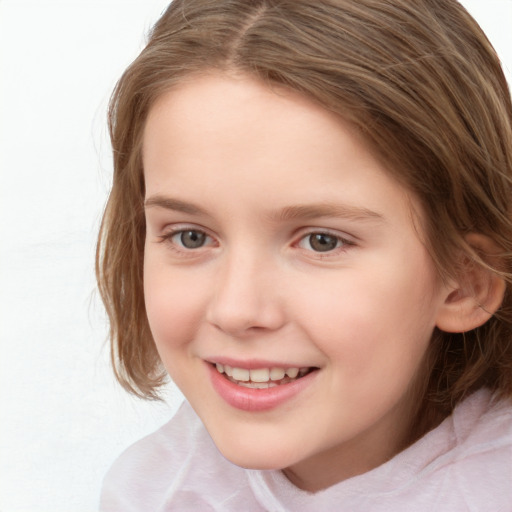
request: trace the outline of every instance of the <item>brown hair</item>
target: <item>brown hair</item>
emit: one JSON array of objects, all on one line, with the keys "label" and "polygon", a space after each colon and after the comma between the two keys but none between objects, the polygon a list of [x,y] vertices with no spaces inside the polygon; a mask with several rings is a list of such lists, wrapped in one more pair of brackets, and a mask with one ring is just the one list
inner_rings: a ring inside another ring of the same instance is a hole
[{"label": "brown hair", "polygon": [[[143,204],[145,190],[141,154],[141,140],[146,118],[154,100],[177,83],[209,69],[234,70],[302,92],[358,127],[379,156],[385,160],[391,173],[419,199],[425,214],[426,243],[443,279],[457,274],[461,253],[471,262],[499,275],[508,284],[501,309],[484,325],[468,333],[435,332],[430,347],[422,408],[426,416],[434,411],[446,416],[467,393],[486,385],[502,396],[512,396],[512,109],[509,91],[496,53],[479,27],[457,0],[174,0],[152,31],[146,47],[121,78],[112,96],[109,121],[114,155],[114,182],[102,223],[97,252],[97,274],[100,291],[110,319],[113,362],[117,378],[125,388],[142,397],[154,398],[165,377],[148,325],[144,306],[142,276],[145,227]],[[503,250],[498,259],[474,251],[464,240],[469,232],[482,233]]]}]

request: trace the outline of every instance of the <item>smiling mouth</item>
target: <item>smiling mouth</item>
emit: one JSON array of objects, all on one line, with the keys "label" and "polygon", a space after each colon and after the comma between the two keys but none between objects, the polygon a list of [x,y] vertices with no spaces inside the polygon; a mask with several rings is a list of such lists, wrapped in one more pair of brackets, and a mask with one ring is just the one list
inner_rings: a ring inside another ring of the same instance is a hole
[{"label": "smiling mouth", "polygon": [[217,363],[212,363],[218,372],[226,377],[227,380],[242,387],[257,389],[266,389],[279,386],[293,382],[318,369],[314,367],[300,367],[281,368],[275,367],[269,368],[249,369],[233,367]]}]

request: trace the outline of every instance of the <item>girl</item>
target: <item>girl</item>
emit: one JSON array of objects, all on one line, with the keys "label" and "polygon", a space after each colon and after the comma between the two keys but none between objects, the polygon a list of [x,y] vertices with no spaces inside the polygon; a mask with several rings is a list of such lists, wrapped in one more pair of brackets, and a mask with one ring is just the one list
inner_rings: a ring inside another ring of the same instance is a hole
[{"label": "girl", "polygon": [[508,87],[495,52],[475,22],[456,0],[175,0],[154,27],[148,45],[120,79],[111,103],[110,123],[115,165],[114,182],[100,233],[97,266],[99,285],[111,322],[112,353],[117,377],[126,389],[141,397],[155,398],[167,372],[188,399],[168,425],[126,450],[107,475],[102,496],[103,511],[219,510],[318,511],[507,511],[512,510],[512,110]]}]

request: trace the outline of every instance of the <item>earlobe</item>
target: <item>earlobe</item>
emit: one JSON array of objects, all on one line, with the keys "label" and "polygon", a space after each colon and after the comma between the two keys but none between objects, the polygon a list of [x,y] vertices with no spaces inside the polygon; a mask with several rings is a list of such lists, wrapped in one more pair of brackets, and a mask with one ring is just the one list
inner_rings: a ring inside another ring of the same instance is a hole
[{"label": "earlobe", "polygon": [[[447,290],[445,300],[438,313],[436,325],[440,330],[447,332],[467,332],[480,326],[489,320],[500,307],[504,297],[506,285],[502,278],[487,268],[466,257],[466,261],[463,265],[463,270],[457,282]],[[483,260],[494,266],[499,250],[494,242],[489,238],[483,235],[473,233],[466,237],[466,241],[480,256]]]}]

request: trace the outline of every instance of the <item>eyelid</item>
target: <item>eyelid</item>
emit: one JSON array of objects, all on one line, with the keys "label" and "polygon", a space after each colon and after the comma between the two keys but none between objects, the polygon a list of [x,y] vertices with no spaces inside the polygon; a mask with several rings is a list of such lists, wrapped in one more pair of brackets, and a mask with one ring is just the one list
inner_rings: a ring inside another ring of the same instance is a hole
[{"label": "eyelid", "polygon": [[355,237],[349,235],[332,229],[311,227],[312,228],[304,228],[296,237],[296,241],[293,245],[299,246],[300,243],[308,237],[315,234],[322,234],[330,236],[337,239],[341,244],[340,246],[328,251],[323,252],[321,251],[315,251],[312,249],[307,249],[300,247],[299,248],[323,258],[339,254],[339,252],[348,250],[348,248],[356,245]]},{"label": "eyelid", "polygon": [[[340,255],[340,253],[345,252],[350,248],[357,245],[357,237],[334,229],[317,227],[306,227],[296,231],[294,238],[294,242],[290,245],[308,253],[312,257],[322,259]],[[191,223],[179,223],[166,226],[161,230],[162,234],[158,236],[158,243],[164,243],[168,244],[169,248],[179,254],[191,256],[203,253],[203,250],[219,246],[216,236],[212,234],[210,230],[199,225]],[[299,245],[302,241],[313,234],[324,234],[335,238],[340,242],[340,246],[334,248],[326,251],[316,251],[312,248],[304,248]],[[187,248],[172,240],[174,236],[187,231],[196,231],[205,235],[208,241],[203,245],[197,248]]]},{"label": "eyelid", "polygon": [[[206,228],[192,224],[184,223],[170,226],[162,229],[162,234],[158,236],[158,243],[167,243],[174,251],[181,253],[199,253],[202,249],[218,245],[214,236]],[[205,245],[195,249],[190,249],[178,244],[172,240],[174,236],[187,231],[193,231],[204,234],[207,238],[215,243],[205,243]]]}]

